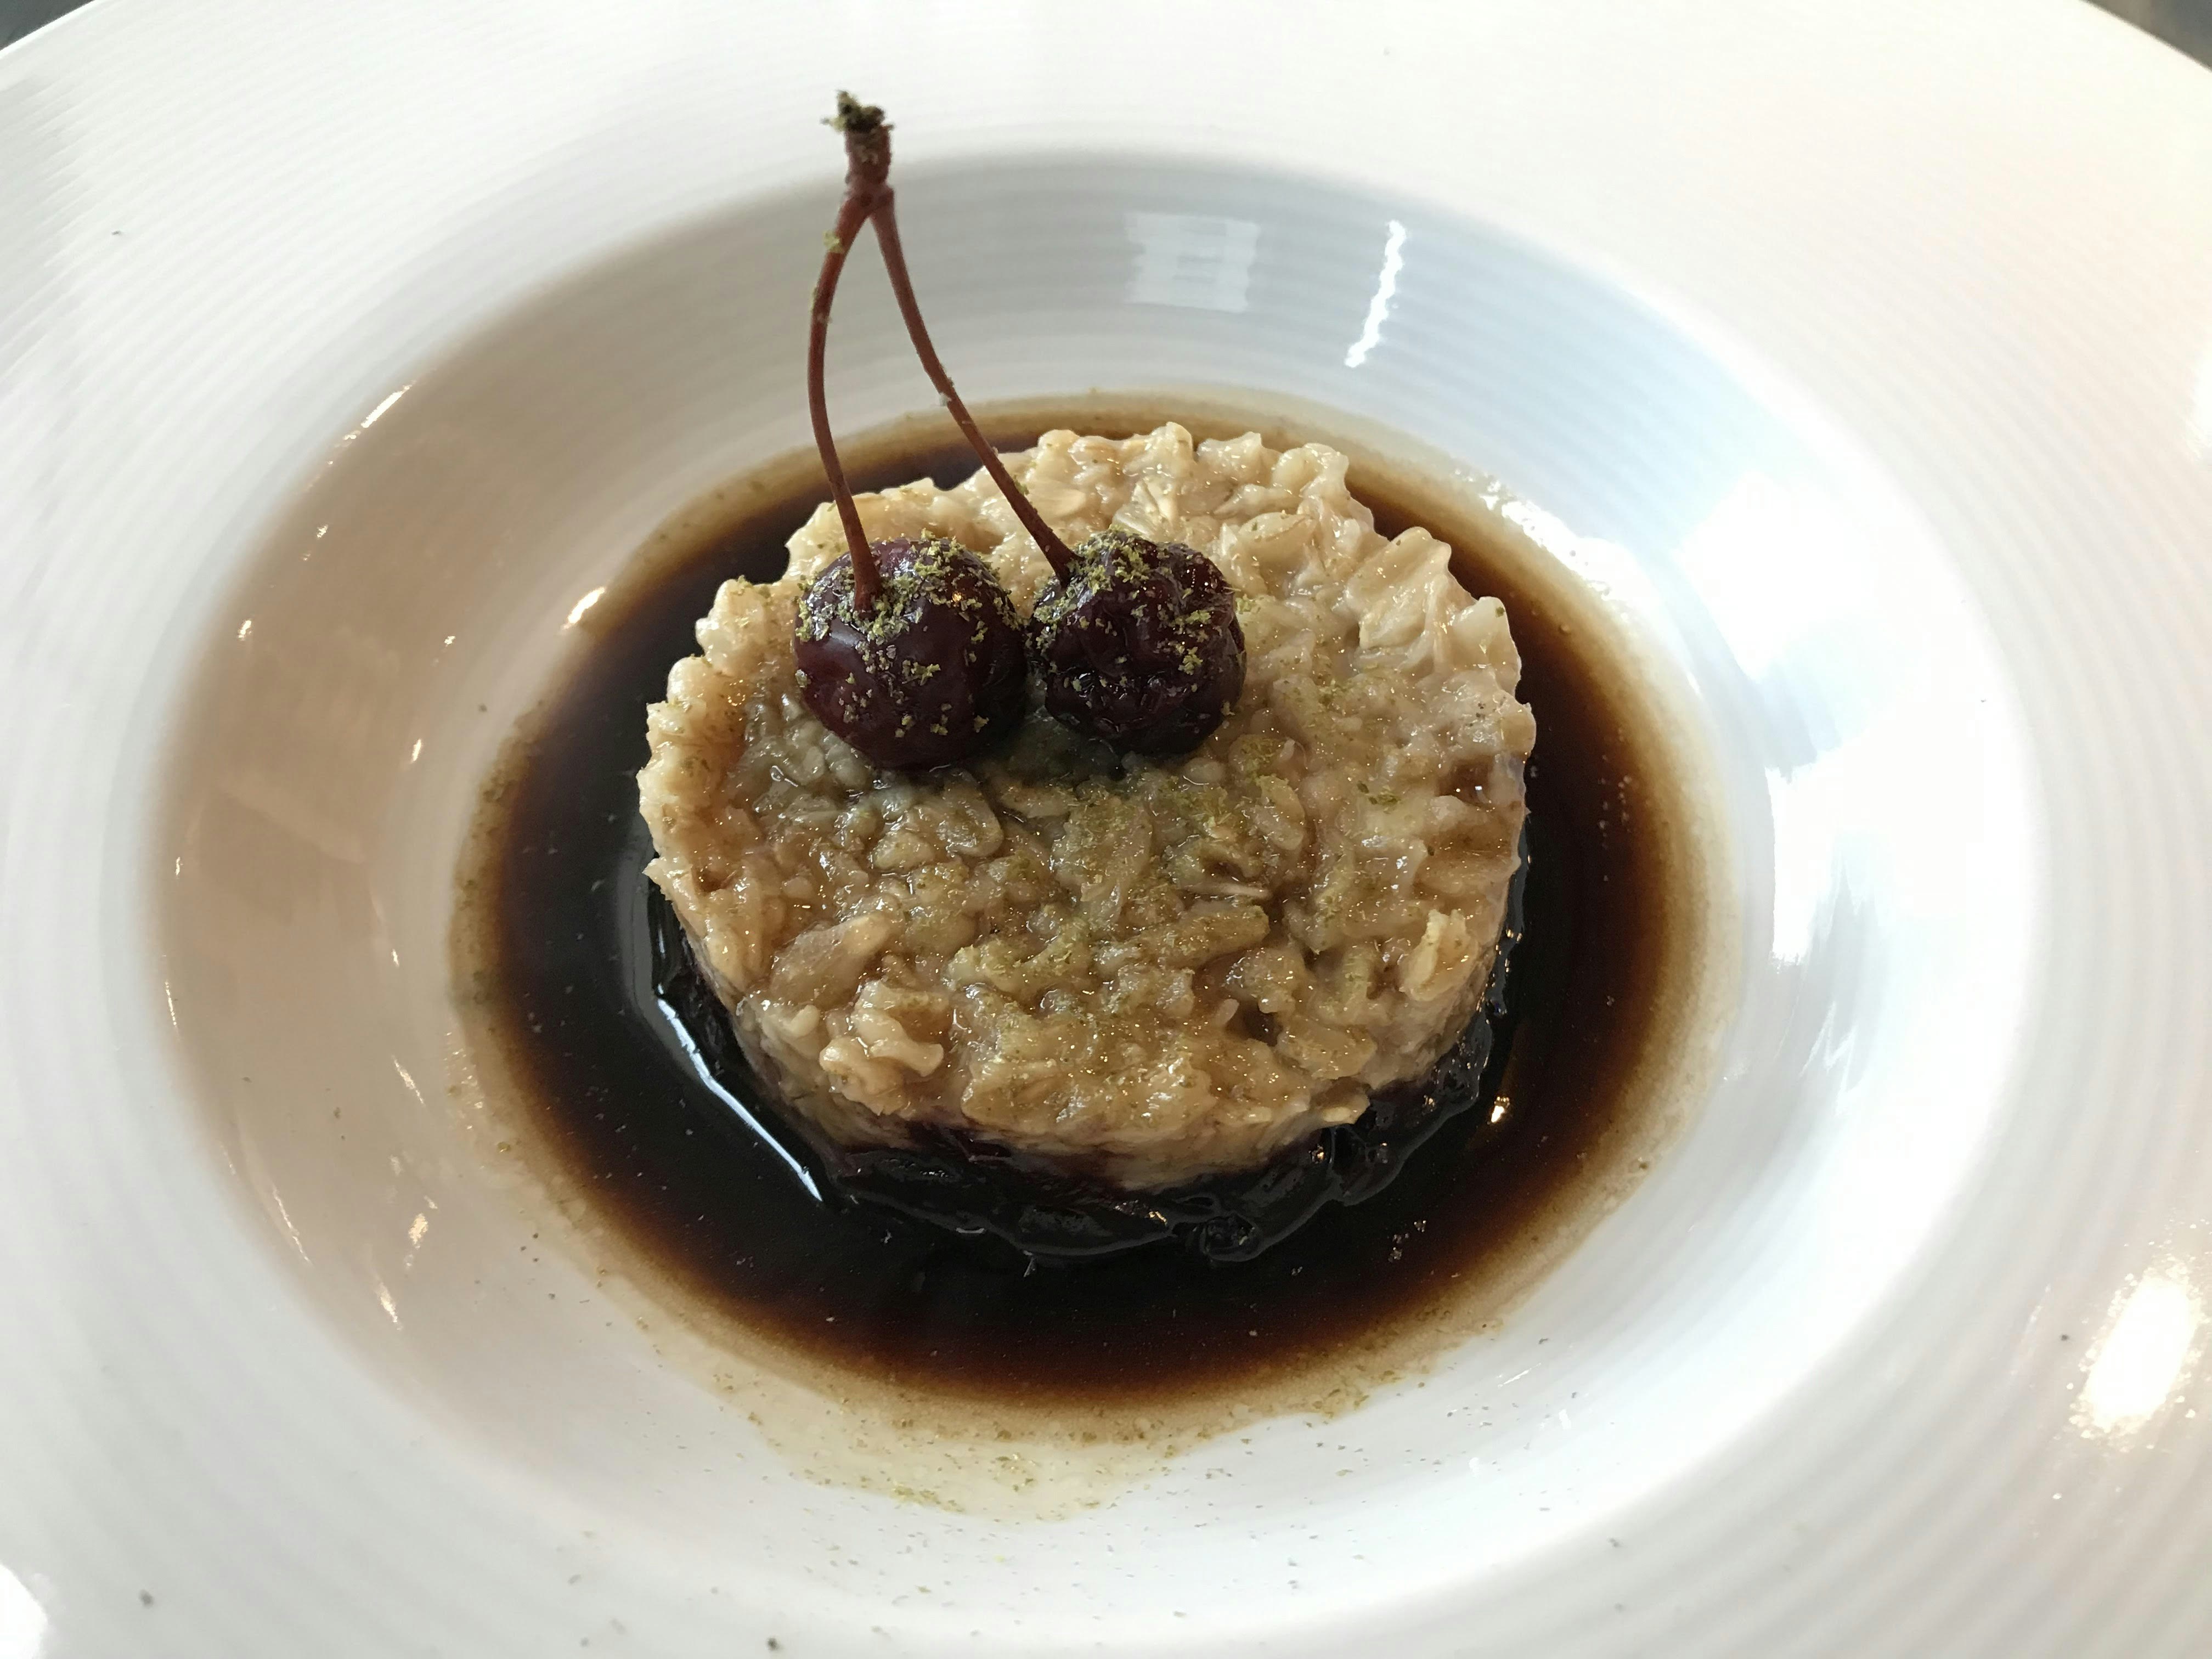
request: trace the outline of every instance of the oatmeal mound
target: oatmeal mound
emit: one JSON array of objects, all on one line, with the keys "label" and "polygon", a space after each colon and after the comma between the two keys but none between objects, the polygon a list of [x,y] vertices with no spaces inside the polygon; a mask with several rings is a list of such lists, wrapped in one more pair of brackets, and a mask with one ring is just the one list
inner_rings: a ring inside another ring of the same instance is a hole
[{"label": "oatmeal mound", "polygon": [[[1449,571],[1449,548],[1419,528],[1386,541],[1346,487],[1346,458],[1317,444],[1276,453],[1255,436],[1199,443],[1174,423],[1125,441],[1053,432],[1006,464],[1047,521],[1072,544],[1113,524],[1209,555],[1237,593],[1248,672],[1237,707],[1193,753],[1166,762],[1121,757],[1075,738],[1034,705],[1010,743],[988,759],[919,775],[878,772],[812,717],[796,688],[791,634],[804,586],[845,549],[828,504],[790,541],[791,568],[774,584],[726,581],[651,715],[640,800],[658,854],[647,872],[672,902],[747,1051],[792,1109],[842,1146],[904,1145],[922,1127],[989,1141],[1134,1189],[1257,1165],[1319,1127],[1358,1118],[1372,1088],[1423,1074],[1455,1039],[1483,994],[1516,862],[1534,717],[1514,696],[1520,663],[1502,605],[1468,595]],[[1052,573],[986,475],[945,491],[925,480],[858,500],[870,538],[948,535],[986,558],[1025,615]]]}]

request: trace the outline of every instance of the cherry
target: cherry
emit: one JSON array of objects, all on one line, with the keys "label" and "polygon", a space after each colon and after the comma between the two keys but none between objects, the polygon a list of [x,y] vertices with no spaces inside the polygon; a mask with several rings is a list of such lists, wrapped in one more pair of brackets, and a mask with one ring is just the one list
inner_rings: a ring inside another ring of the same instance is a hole
[{"label": "cherry", "polygon": [[1071,551],[1023,494],[968,410],[931,343],[904,261],[892,191],[885,186],[873,206],[872,222],[894,291],[917,355],[963,434],[1054,572],[1028,621],[1030,656],[1043,684],[1045,708],[1065,726],[1126,751],[1163,756],[1192,749],[1218,726],[1242,690],[1245,649],[1230,587],[1211,560],[1182,544],[1156,544],[1116,526]]},{"label": "cherry", "polygon": [[1042,681],[1047,710],[1067,726],[1128,752],[1163,756],[1192,749],[1218,726],[1242,691],[1245,647],[1231,591],[1214,564],[1194,549],[1112,527],[1071,551],[1024,495],[967,410],[929,338],[904,258],[890,182],[890,129],[880,109],[840,93],[832,125],[845,137],[847,189],[816,289],[809,343],[808,388],[815,434],[849,550],[817,577],[803,599],[794,642],[802,695],[817,717],[878,765],[909,769],[951,763],[978,750],[1019,721],[1026,690],[1018,624],[1005,592],[982,560],[943,538],[869,546],[836,456],[823,387],[829,313],[847,252],[863,225],[872,224],[894,294],[920,361],[959,428],[1054,572],[1027,623],[1026,655]]},{"label": "cherry", "polygon": [[1029,620],[1028,645],[1047,710],[1067,726],[1126,751],[1159,757],[1194,748],[1219,725],[1242,691],[1246,653],[1231,587],[1212,560],[1186,544],[1155,542],[1114,526],[1083,542],[1070,567],[1042,592]]},{"label": "cherry", "polygon": [[847,555],[826,568],[802,596],[795,636],[805,699],[818,718],[878,765],[915,769],[954,763],[1009,732],[1024,712],[1026,667],[1018,619],[1009,598],[984,560],[951,538],[878,541],[870,548],[881,582],[876,604],[864,611],[856,600],[854,563]]},{"label": "cherry", "polygon": [[[817,574],[801,598],[793,644],[801,696],[823,724],[879,768],[918,769],[957,763],[1005,734],[1022,716],[1026,694],[1024,653],[1018,618],[1006,592],[985,562],[954,541],[936,537],[869,544],[836,450],[827,412],[824,379],[829,316],[851,241],[874,213],[890,209],[889,129],[881,112],[841,94],[833,125],[844,135],[848,161],[845,197],[827,244],[811,309],[807,367],[808,395],[814,434],[847,540],[848,552]],[[902,260],[894,284],[905,289]]]}]

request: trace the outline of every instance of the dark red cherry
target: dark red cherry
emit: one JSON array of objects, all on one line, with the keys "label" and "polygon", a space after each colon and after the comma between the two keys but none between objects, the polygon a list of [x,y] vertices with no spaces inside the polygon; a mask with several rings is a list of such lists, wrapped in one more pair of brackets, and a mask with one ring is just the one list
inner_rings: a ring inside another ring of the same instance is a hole
[{"label": "dark red cherry", "polygon": [[872,608],[857,602],[849,554],[828,565],[802,595],[793,637],[801,696],[823,724],[880,768],[916,769],[956,763],[1010,732],[1021,719],[1026,702],[1026,665],[1019,623],[1006,593],[984,561],[956,541],[933,537],[875,543],[871,550],[881,583]]},{"label": "dark red cherry", "polygon": [[810,416],[849,550],[803,596],[794,647],[805,700],[824,722],[880,766],[908,768],[947,763],[974,751],[1020,719],[1024,687],[999,625],[1012,608],[986,565],[956,544],[932,539],[870,548],[835,448],[823,391],[828,318],[844,260],[860,229],[872,225],[916,355],[953,418],[1055,574],[1028,623],[1025,653],[1042,680],[1047,708],[1069,727],[1126,751],[1164,756],[1192,749],[1218,726],[1243,689],[1245,650],[1231,591],[1211,561],[1182,544],[1155,544],[1125,530],[1108,530],[1072,552],[1026,498],[967,410],[929,338],[903,255],[890,176],[890,130],[881,111],[841,93],[832,124],[845,137],[847,188],[816,289],[807,360]]},{"label": "dark red cherry", "polygon": [[[1030,647],[1049,710],[1070,727],[1125,750],[1158,755],[1188,750],[1216,728],[1242,690],[1244,645],[1230,588],[1209,560],[1182,544],[1156,544],[1125,531],[1107,532],[1072,552],[1024,495],[970,414],[933,346],[906,266],[888,174],[888,140],[884,138],[883,161],[868,210],[893,289],[917,356],[958,427],[1055,574],[1030,624]],[[838,118],[855,170],[872,164],[858,146],[857,131],[876,143],[881,113],[843,100]]]},{"label": "dark red cherry", "polygon": [[815,577],[799,599],[793,642],[802,698],[824,724],[879,768],[920,769],[956,763],[1008,732],[1021,718],[1026,695],[1024,649],[1012,604],[988,565],[957,542],[939,536],[869,544],[834,443],[824,392],[827,331],[838,281],[853,240],[875,213],[890,210],[890,139],[882,112],[841,93],[833,124],[845,138],[848,163],[845,196],[826,246],[811,309],[806,368],[810,418],[848,550]]},{"label": "dark red cherry", "polygon": [[1073,551],[1070,568],[1044,588],[1029,620],[1028,647],[1047,710],[1068,727],[1126,751],[1157,757],[1193,749],[1219,725],[1242,691],[1245,665],[1244,643],[1231,588],[1209,558],[1181,543],[1158,544],[1117,526],[1091,537]]}]

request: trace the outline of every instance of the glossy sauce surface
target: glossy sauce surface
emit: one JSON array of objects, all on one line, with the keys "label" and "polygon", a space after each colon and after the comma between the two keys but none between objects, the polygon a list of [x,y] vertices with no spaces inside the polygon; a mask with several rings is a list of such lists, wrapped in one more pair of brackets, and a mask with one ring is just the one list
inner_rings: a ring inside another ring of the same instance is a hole
[{"label": "glossy sauce surface", "polygon": [[[777,574],[787,538],[820,501],[820,479],[790,468],[728,488],[697,535],[669,538],[599,605],[585,653],[528,722],[488,790],[454,951],[471,997],[522,1098],[510,1104],[539,1153],[672,1289],[756,1334],[902,1389],[1026,1401],[1111,1404],[1245,1386],[1372,1346],[1394,1326],[1434,1312],[1500,1257],[1535,1243],[1595,1155],[1636,1129],[1645,1064],[1668,1037],[1665,987],[1681,908],[1662,804],[1648,787],[1665,765],[1649,722],[1595,632],[1559,617],[1491,526],[1450,514],[1446,497],[1354,467],[1351,483],[1387,536],[1419,521],[1453,545],[1463,580],[1504,601],[1524,662],[1520,695],[1537,714],[1522,940],[1512,958],[1510,1026],[1492,1108],[1448,1124],[1382,1194],[1353,1208],[1332,1206],[1255,1261],[1214,1264],[1175,1247],[1148,1248],[1099,1262],[1037,1265],[993,1241],[968,1241],[874,1208],[823,1204],[771,1139],[707,1080],[656,1000],[642,866],[650,854],[633,776],[645,758],[644,714],[725,578]],[[949,486],[974,471],[966,452],[909,431],[848,451],[856,486],[873,489],[927,474]],[[1058,415],[985,417],[1001,448],[1023,448],[1050,424],[1108,432],[1142,429],[1174,410],[1109,421],[1074,405]]]}]

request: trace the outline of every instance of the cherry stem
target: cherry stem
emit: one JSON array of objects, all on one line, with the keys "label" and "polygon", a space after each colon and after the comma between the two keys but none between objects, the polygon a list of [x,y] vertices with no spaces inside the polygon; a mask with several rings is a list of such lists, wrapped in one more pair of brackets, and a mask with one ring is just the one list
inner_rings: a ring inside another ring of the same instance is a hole
[{"label": "cherry stem", "polygon": [[1015,483],[1003,462],[966,408],[931,343],[912,285],[896,227],[893,191],[886,185],[880,191],[873,207],[872,223],[893,290],[916,353],[951,416],[984,467],[1000,488],[1012,509],[1057,574],[1065,577],[1073,563],[1073,556]]},{"label": "cherry stem", "polygon": [[879,573],[838,456],[827,411],[824,380],[829,319],[841,273],[852,243],[886,193],[884,182],[890,164],[889,131],[879,109],[864,106],[841,92],[836,116],[828,123],[844,134],[848,163],[845,193],[834,228],[825,240],[825,255],[813,296],[807,356],[808,399],[815,439],[848,545],[856,608],[865,614],[875,606],[880,588]]}]

